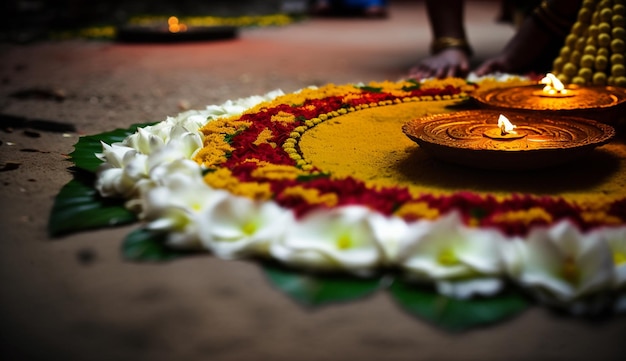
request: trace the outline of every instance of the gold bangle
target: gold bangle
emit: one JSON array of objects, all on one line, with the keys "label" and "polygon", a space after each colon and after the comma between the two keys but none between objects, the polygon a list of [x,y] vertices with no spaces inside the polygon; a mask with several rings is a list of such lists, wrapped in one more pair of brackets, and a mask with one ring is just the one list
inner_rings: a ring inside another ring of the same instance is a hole
[{"label": "gold bangle", "polygon": [[458,48],[464,51],[466,54],[471,55],[472,51],[470,46],[466,39],[462,38],[446,37],[439,37],[434,40],[431,45],[431,54],[437,54],[446,49],[451,48]]}]

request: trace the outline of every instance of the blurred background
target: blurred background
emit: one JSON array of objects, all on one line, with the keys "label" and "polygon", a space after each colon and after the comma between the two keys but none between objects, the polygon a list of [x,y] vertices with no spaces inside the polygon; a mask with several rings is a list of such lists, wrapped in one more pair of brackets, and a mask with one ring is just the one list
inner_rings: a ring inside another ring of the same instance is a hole
[{"label": "blurred background", "polygon": [[[9,42],[28,42],[59,37],[59,33],[63,33],[67,39],[69,32],[79,33],[86,28],[120,26],[133,22],[139,17],[153,16],[204,17],[213,17],[232,18],[246,16],[262,16],[283,14],[295,21],[305,18],[312,14],[316,3],[323,0],[215,0],[203,1],[181,0],[104,0],[98,1],[76,0],[19,0],[15,1],[3,1],[0,7],[4,16],[0,24],[0,41]],[[510,11],[514,3],[519,9],[524,1],[512,0],[474,0],[469,2],[501,3],[499,15],[493,19],[511,21],[514,16]],[[348,10],[341,13],[342,16],[362,17],[363,11],[359,1],[350,0],[344,2]],[[389,8],[391,4],[405,3],[418,4],[424,0],[382,0]],[[383,16],[375,16],[379,18],[386,18],[389,13],[385,12]],[[244,25],[255,25],[252,21]]]},{"label": "blurred background", "polygon": [[46,39],[57,32],[77,30],[87,27],[102,26],[120,26],[126,24],[135,17],[142,16],[163,16],[167,15],[184,16],[204,16],[227,17],[267,15],[281,13],[297,16],[305,15],[309,8],[309,0],[215,0],[203,1],[181,0],[106,0],[98,1],[76,0],[18,0],[3,2],[1,6],[4,19],[0,24],[1,37],[0,41],[25,42]]}]

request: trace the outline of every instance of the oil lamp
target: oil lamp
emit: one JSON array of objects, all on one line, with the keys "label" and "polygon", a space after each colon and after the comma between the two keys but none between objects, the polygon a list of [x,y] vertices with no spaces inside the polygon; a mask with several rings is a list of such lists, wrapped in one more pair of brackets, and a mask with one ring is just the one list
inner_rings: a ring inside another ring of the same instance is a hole
[{"label": "oil lamp", "polygon": [[555,75],[551,73],[547,73],[546,76],[541,79],[540,83],[545,85],[541,91],[537,91],[533,94],[540,96],[549,97],[571,97],[576,94],[576,90],[570,89],[566,89],[564,85]]},{"label": "oil lamp", "polygon": [[168,18],[168,31],[171,33],[187,32],[188,28],[186,24],[180,22],[178,18],[174,16],[172,16]]},{"label": "oil lamp", "polygon": [[477,168],[503,170],[522,170],[544,168],[572,161],[610,140],[615,134],[614,128],[608,125],[584,118],[534,112],[509,111],[506,116],[495,110],[472,110],[452,113],[437,114],[412,120],[403,126],[403,132],[423,150],[435,158],[448,162]]},{"label": "oil lamp", "polygon": [[564,114],[589,118],[606,123],[616,123],[623,115],[626,104],[626,89],[612,86],[582,86],[572,85],[564,86],[553,74],[547,74],[538,84],[532,85],[489,89],[482,91],[478,91],[471,96],[480,104],[491,109],[498,109],[503,112],[508,110],[527,111],[535,111]]},{"label": "oil lamp", "polygon": [[511,123],[509,119],[505,115],[500,114],[498,118],[498,122],[497,127],[490,128],[483,133],[483,135],[489,138],[497,140],[506,140],[524,138],[526,134],[518,132],[514,130],[517,126]]},{"label": "oil lamp", "polygon": [[145,43],[164,43],[194,41],[202,41],[223,40],[235,38],[237,34],[237,27],[233,26],[217,25],[188,25],[175,16],[171,16],[166,19],[160,18],[139,23],[122,26],[117,29],[117,40],[122,42]]}]

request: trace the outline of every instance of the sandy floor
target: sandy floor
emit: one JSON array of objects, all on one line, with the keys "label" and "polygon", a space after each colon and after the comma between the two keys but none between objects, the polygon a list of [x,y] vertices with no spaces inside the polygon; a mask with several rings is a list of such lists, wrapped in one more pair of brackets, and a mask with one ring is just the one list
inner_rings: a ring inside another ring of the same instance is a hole
[{"label": "sandy floor", "polygon": [[[234,98],[263,93],[279,87],[289,92],[311,84],[340,83],[400,78],[427,50],[429,33],[422,6],[402,3],[393,7],[389,20],[311,20],[282,28],[247,29],[234,41],[164,45],[134,45],[92,41],[46,42],[28,45],[0,45],[0,112],[3,116],[0,133],[0,222],[0,285],[0,359],[7,360],[463,360],[620,360],[626,353],[626,321],[622,318],[595,324],[555,316],[538,307],[500,326],[456,335],[445,334],[402,312],[384,292],[358,302],[315,309],[305,309],[272,288],[254,263],[221,261],[206,255],[162,264],[136,264],[123,261],[118,248],[131,227],[81,233],[53,240],[46,235],[47,219],[56,192],[71,178],[65,158],[80,135],[92,134],[139,122],[156,121],[179,112],[184,107],[199,108]],[[492,3],[475,3],[470,6],[470,36],[480,57],[490,56],[507,41],[513,29],[493,22],[497,12]],[[59,99],[10,96],[31,89],[55,90]],[[6,115],[57,123],[23,123]]]}]

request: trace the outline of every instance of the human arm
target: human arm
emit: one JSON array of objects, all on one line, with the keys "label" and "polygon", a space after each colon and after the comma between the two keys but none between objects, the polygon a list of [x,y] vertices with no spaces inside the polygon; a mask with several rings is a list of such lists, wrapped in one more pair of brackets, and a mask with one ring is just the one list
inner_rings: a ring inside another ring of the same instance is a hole
[{"label": "human arm", "polygon": [[[556,44],[562,42],[574,21],[582,2],[581,0],[551,0],[544,2],[543,9],[538,7],[533,15],[526,18],[514,36],[497,56],[486,61],[477,68],[475,73],[480,76],[495,72],[517,73],[535,70],[538,63],[545,54]],[[550,22],[551,17],[556,18],[558,22]],[[565,26],[569,22],[569,26]]]},{"label": "human arm", "polygon": [[467,42],[464,24],[464,0],[426,0],[426,8],[433,38],[431,50],[432,55],[424,59],[410,71],[410,77],[417,78],[424,78],[435,77],[440,78],[450,76],[464,76],[469,70],[469,59],[471,51]]}]

